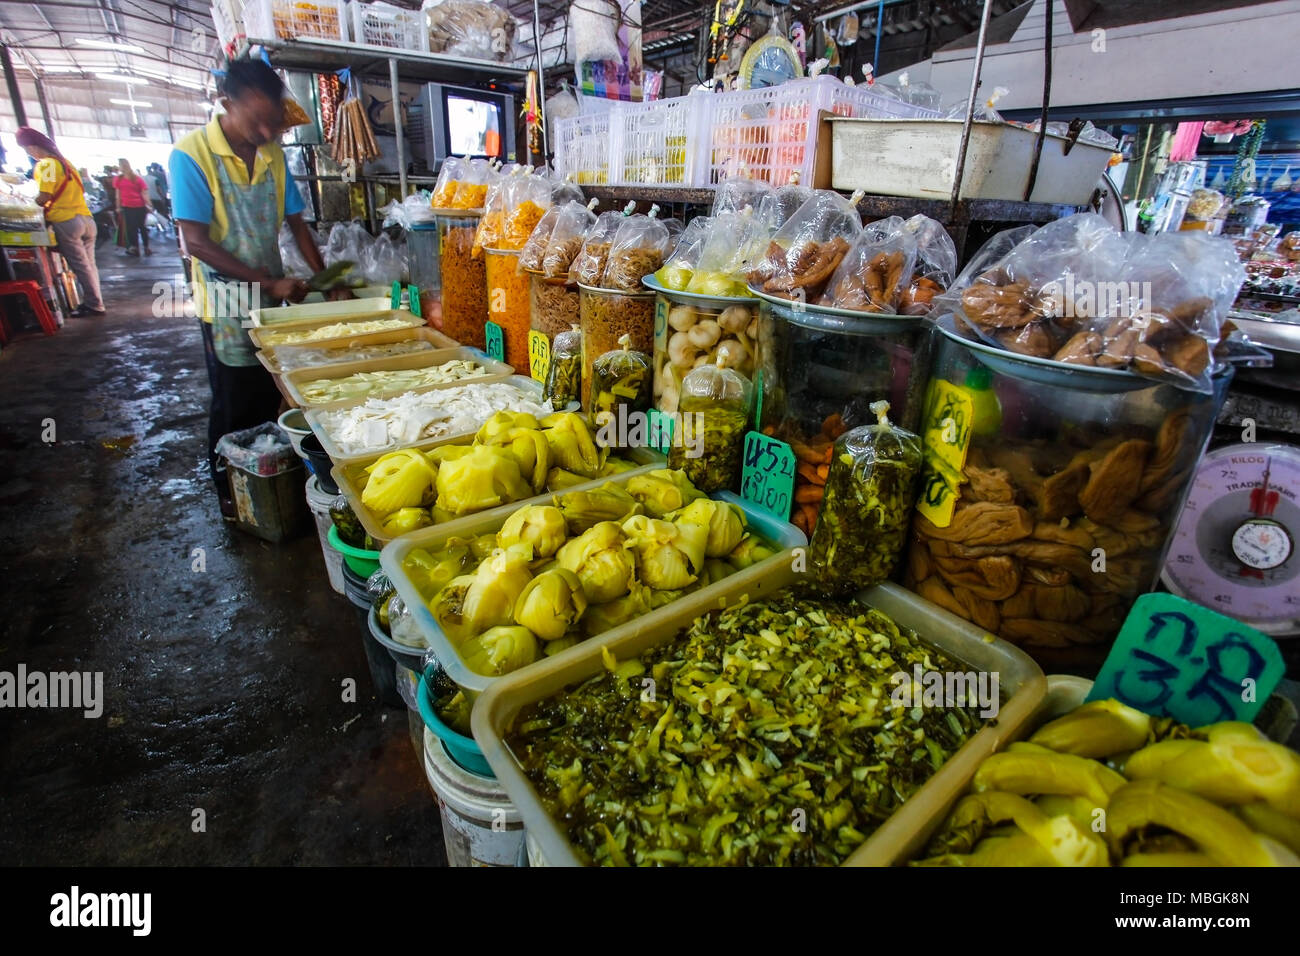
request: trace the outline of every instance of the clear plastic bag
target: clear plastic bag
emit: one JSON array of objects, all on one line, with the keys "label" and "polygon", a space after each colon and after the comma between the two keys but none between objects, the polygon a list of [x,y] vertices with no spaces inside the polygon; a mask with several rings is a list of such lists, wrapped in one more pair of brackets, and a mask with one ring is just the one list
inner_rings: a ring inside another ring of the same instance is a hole
[{"label": "clear plastic bag", "polygon": [[381,234],[364,252],[360,263],[362,272],[370,284],[388,286],[394,281],[406,283],[406,267],[405,244],[393,242],[386,234]]},{"label": "clear plastic bag", "polygon": [[417,223],[428,223],[434,221],[434,212],[427,194],[418,192],[399,202],[394,200],[380,210],[383,214],[382,227],[387,228],[395,225],[407,230]]},{"label": "clear plastic bag", "polygon": [[[282,223],[277,240],[285,276],[307,278],[314,274],[314,270],[308,265],[288,224]],[[320,242],[311,229],[314,240],[319,248]]]},{"label": "clear plastic bag", "polygon": [[769,197],[765,197],[759,208],[760,213],[766,220],[770,230],[774,233],[781,229],[790,219],[798,209],[812,197],[813,193],[812,189],[793,182],[773,190]]},{"label": "clear plastic bag", "polygon": [[501,248],[504,239],[507,212],[514,205],[516,192],[523,180],[516,171],[509,174],[498,176],[495,181],[489,184],[484,201],[484,214],[480,220],[471,251],[471,256],[480,257],[484,248]]},{"label": "clear plastic bag", "polygon": [[916,260],[917,250],[915,237],[904,228],[904,220],[895,216],[866,225],[862,233],[831,279],[821,300],[821,304],[839,308],[886,314],[898,314],[898,304],[910,281]]},{"label": "clear plastic bag", "polygon": [[773,295],[815,302],[861,232],[861,221],[855,206],[848,198],[828,190],[817,190],[773,236],[764,258],[749,275],[749,284]]},{"label": "clear plastic bag", "polygon": [[753,386],[749,379],[724,365],[720,356],[713,365],[703,365],[687,374],[683,379],[678,407],[680,439],[675,436],[669,458],[669,468],[683,470],[694,486],[703,492],[738,488],[743,464],[744,443],[753,396]]},{"label": "clear plastic bag", "polygon": [[508,59],[513,46],[517,23],[506,10],[480,0],[427,0],[423,6],[431,52],[502,62]]},{"label": "clear plastic bag", "polygon": [[556,278],[568,275],[571,267],[583,247],[584,237],[597,221],[597,217],[592,210],[595,200],[586,205],[580,202],[569,202],[560,207],[539,262],[539,268],[547,278]]},{"label": "clear plastic bag", "polygon": [[669,237],[664,223],[655,218],[653,209],[650,215],[631,215],[623,220],[614,236],[600,284],[602,288],[625,292],[643,292],[642,278],[655,272],[662,266],[667,256]]},{"label": "clear plastic bag", "polygon": [[543,177],[524,174],[506,196],[510,204],[505,209],[499,248],[514,250],[521,249],[546,212],[551,206],[551,183]]},{"label": "clear plastic bag", "polygon": [[556,181],[552,179],[550,199],[552,206],[558,206],[570,202],[584,203],[586,199],[580,187],[569,180],[565,179]]},{"label": "clear plastic bag", "polygon": [[899,314],[924,316],[931,313],[935,297],[942,294],[952,283],[957,273],[958,257],[954,241],[941,224],[931,218],[918,214],[905,221],[902,228],[916,239],[917,255],[911,278],[898,303]]},{"label": "clear plastic bag", "polygon": [[455,197],[464,161],[457,157],[449,157],[443,162],[430,203],[432,208],[450,208]]},{"label": "clear plastic bag", "polygon": [[593,362],[590,416],[597,444],[603,447],[624,447],[625,443],[619,436],[620,420],[625,426],[632,421],[630,413],[643,413],[650,407],[653,381],[652,361],[649,355],[631,349],[632,341],[628,334],[619,339],[620,348],[603,354]]},{"label": "clear plastic bag", "polygon": [[579,326],[573,325],[569,331],[558,333],[552,342],[548,372],[543,388],[543,397],[555,411],[562,411],[569,405],[579,399],[581,388],[582,362],[582,338]]},{"label": "clear plastic bag", "polygon": [[541,271],[542,260],[546,247],[563,207],[553,205],[541,218],[524,244],[518,259],[518,268],[523,271]]},{"label": "clear plastic bag", "polygon": [[360,223],[352,222],[348,223],[338,223],[332,228],[324,250],[324,259],[327,266],[343,261],[361,263],[367,250],[373,244],[374,240]]},{"label": "clear plastic bag", "polygon": [[766,182],[738,177],[726,180],[718,186],[710,215],[714,217],[729,213],[736,214],[747,208],[758,210],[766,203],[770,203],[773,191]]},{"label": "clear plastic bag", "polygon": [[[998,86],[994,89],[988,98],[981,102],[977,102],[973,115],[974,120],[986,122],[1005,123],[1004,119],[995,108],[995,103],[1009,92],[1007,88]],[[967,102],[963,101],[950,107],[945,114],[947,119],[965,119],[967,107]],[[909,98],[900,92],[904,101],[911,102]]]},{"label": "clear plastic bag", "polygon": [[711,216],[698,216],[686,225],[671,254],[663,265],[655,274],[658,281],[666,288],[676,291],[684,291],[691,280],[699,261],[699,257],[713,221]]},{"label": "clear plastic bag", "polygon": [[275,422],[267,422],[255,427],[226,434],[218,440],[215,449],[217,455],[244,471],[261,476],[273,476],[289,470],[298,465],[298,458],[288,437]]},{"label": "clear plastic bag", "polygon": [[622,57],[616,33],[621,22],[621,8],[616,0],[575,0],[569,6],[569,31],[574,43],[575,63],[599,61],[621,61]]},{"label": "clear plastic bag", "polygon": [[570,281],[590,286],[598,286],[602,277],[613,240],[625,216],[623,212],[609,211],[600,214],[584,236],[582,246],[570,269]]},{"label": "clear plastic bag", "polygon": [[888,419],[889,402],[879,401],[869,406],[878,419],[877,424],[853,428],[836,440],[819,515],[811,542],[809,577],[815,590],[832,595],[847,595],[891,578],[901,554],[909,526],[923,459],[921,440],[915,434],[891,425]]},{"label": "clear plastic bag", "polygon": [[762,259],[772,238],[767,223],[754,207],[747,206],[741,212],[727,212],[715,216],[700,253],[697,266],[687,286],[687,292],[717,297],[745,296],[749,294],[746,284],[746,276]]},{"label": "clear plastic bag", "polygon": [[479,210],[484,208],[488,189],[499,177],[488,161],[480,158],[466,160],[462,160],[457,170],[456,189],[448,208],[463,210]]}]

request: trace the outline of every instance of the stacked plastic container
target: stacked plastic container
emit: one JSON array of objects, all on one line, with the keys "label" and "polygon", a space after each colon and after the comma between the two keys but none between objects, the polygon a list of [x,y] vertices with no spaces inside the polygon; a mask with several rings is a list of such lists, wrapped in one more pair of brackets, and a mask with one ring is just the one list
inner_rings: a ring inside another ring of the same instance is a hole
[{"label": "stacked plastic container", "polygon": [[325,39],[337,41],[348,39],[347,12],[344,0],[250,0],[243,7],[243,19],[248,37],[252,39]]},{"label": "stacked plastic container", "polygon": [[585,114],[559,120],[555,123],[555,138],[556,170],[562,176],[572,175],[574,183],[590,185],[611,185],[610,170],[611,145],[614,110],[604,112]]},{"label": "stacked plastic container", "polygon": [[359,0],[352,0],[348,4],[348,27],[351,32],[350,39],[352,43],[393,49],[425,51],[429,50],[429,37],[422,11],[405,9],[386,3],[364,3]]}]

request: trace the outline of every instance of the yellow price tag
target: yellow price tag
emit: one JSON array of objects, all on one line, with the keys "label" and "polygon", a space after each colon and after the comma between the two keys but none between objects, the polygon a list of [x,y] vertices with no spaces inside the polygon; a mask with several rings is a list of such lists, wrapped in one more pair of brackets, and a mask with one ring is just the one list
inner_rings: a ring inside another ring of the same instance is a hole
[{"label": "yellow price tag", "polygon": [[550,340],[545,333],[535,330],[530,330],[528,337],[530,372],[532,378],[539,382],[545,382],[549,370],[550,358]]},{"label": "yellow price tag", "polygon": [[931,381],[922,428],[922,437],[925,461],[917,510],[938,527],[946,527],[951,523],[971,439],[971,427],[974,416],[974,403],[968,391],[945,380],[940,379]]}]

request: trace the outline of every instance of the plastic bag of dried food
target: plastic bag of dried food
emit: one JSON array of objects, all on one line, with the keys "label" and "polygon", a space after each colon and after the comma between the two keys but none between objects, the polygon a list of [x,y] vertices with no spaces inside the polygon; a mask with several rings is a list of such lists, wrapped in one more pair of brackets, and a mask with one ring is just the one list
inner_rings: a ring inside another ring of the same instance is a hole
[{"label": "plastic bag of dried food", "polygon": [[953,240],[941,224],[930,218],[919,214],[907,219],[902,228],[916,239],[917,256],[910,280],[899,301],[899,313],[906,315],[926,315],[930,313],[935,296],[942,294],[952,283],[957,273],[958,256]]},{"label": "plastic bag of dried food", "polygon": [[597,201],[593,200],[585,205],[580,202],[568,202],[561,207],[542,254],[540,266],[542,273],[549,278],[557,278],[568,274],[571,266],[583,247],[584,237],[598,220],[592,209]]},{"label": "plastic bag of dried food", "polygon": [[614,236],[600,284],[602,288],[626,292],[643,292],[642,278],[657,271],[667,258],[669,235],[664,223],[655,218],[653,208],[650,215],[631,215],[623,220]]},{"label": "plastic bag of dried food", "polygon": [[720,355],[712,365],[702,365],[683,377],[678,408],[680,438],[674,437],[669,459],[669,468],[683,470],[696,488],[705,492],[738,489],[743,461],[744,443],[753,395],[751,380],[725,365]]},{"label": "plastic bag of dried food", "polygon": [[509,175],[499,176],[489,184],[484,201],[484,213],[477,229],[471,251],[472,256],[481,257],[483,248],[500,248],[505,235],[506,212],[513,206],[515,192],[522,182],[521,176],[516,172]]},{"label": "plastic bag of dried food", "polygon": [[423,6],[429,38],[429,47],[431,52],[488,60],[505,61],[511,55],[517,23],[506,10],[481,0],[427,0]]},{"label": "plastic bag of dried food", "polygon": [[552,206],[541,218],[524,244],[518,259],[518,269],[523,270],[540,271],[544,252],[556,222],[563,208],[559,206]]},{"label": "plastic bag of dried food", "polygon": [[578,400],[581,389],[582,359],[582,341],[580,327],[574,324],[569,331],[561,332],[556,335],[551,347],[550,362],[543,388],[543,398],[557,411],[562,411],[570,404]]},{"label": "plastic bag of dried food", "polygon": [[765,182],[737,177],[726,180],[718,186],[710,215],[716,217],[726,213],[739,213],[747,207],[757,211],[765,202],[769,202],[773,192],[772,188]]},{"label": "plastic bag of dried food", "polygon": [[811,188],[799,185],[795,181],[771,191],[773,192],[764,198],[759,207],[759,212],[767,222],[770,230],[774,233],[783,227],[800,207],[811,198],[813,192]]},{"label": "plastic bag of dried food", "polygon": [[[1127,257],[1119,274],[1121,280],[1095,286],[1092,314],[1051,357],[1066,363],[1123,369],[1205,393],[1212,392],[1213,349],[1218,344],[1224,320],[1245,278],[1245,271],[1230,241],[1193,231],[1179,231],[1126,242]],[[1064,300],[1066,306],[1082,312],[1087,302],[1077,283]]]},{"label": "plastic bag of dried food", "polygon": [[433,208],[450,208],[455,197],[464,161],[457,157],[450,157],[443,162],[430,203]]},{"label": "plastic bag of dried food", "polygon": [[816,301],[861,232],[861,221],[855,205],[847,198],[829,190],[817,190],[774,235],[762,260],[748,276],[750,285],[770,294],[805,301]]},{"label": "plastic bag of dried food", "polygon": [[771,237],[766,221],[750,206],[737,213],[723,213],[715,217],[699,256],[698,264],[687,287],[688,292],[716,297],[747,296],[746,275],[761,261]]},{"label": "plastic bag of dried food", "polygon": [[447,208],[479,210],[485,206],[488,189],[498,177],[491,165],[485,159],[478,158],[467,160],[462,160],[457,170],[456,189]]},{"label": "plastic bag of dried food", "polygon": [[562,180],[551,180],[551,194],[550,198],[552,206],[558,206],[568,202],[575,202],[582,203],[586,201],[585,197],[580,187],[566,178]]},{"label": "plastic bag of dried food", "polygon": [[904,220],[896,216],[868,224],[832,277],[820,301],[822,305],[885,314],[898,314],[898,304],[909,283],[916,260],[916,238],[903,228]]},{"label": "plastic bag of dried food", "polygon": [[849,430],[835,442],[821,508],[810,546],[809,579],[814,589],[832,595],[847,595],[891,578],[904,546],[923,458],[921,442],[917,435],[892,425],[888,419],[889,404],[881,400],[870,405],[879,422]]},{"label": "plastic bag of dried food", "polygon": [[652,361],[650,356],[632,349],[631,335],[622,335],[619,340],[620,348],[603,354],[593,362],[590,409],[591,423],[596,432],[596,442],[603,447],[624,447],[625,443],[619,436],[620,420],[627,428],[631,413],[645,412],[650,406],[652,394]]},{"label": "plastic bag of dried food", "polygon": [[711,216],[698,216],[686,225],[671,254],[655,276],[663,287],[676,291],[685,291],[696,268],[706,239],[713,220]]},{"label": "plastic bag of dried food", "polygon": [[668,243],[666,254],[670,256],[675,249],[677,244],[685,230],[685,223],[680,220],[672,218],[662,220],[668,232]]},{"label": "plastic bag of dried food", "polygon": [[600,214],[583,237],[583,244],[570,269],[570,281],[594,287],[599,285],[614,237],[626,216],[624,212],[610,211]]},{"label": "plastic bag of dried food", "polygon": [[499,248],[514,250],[521,249],[551,205],[551,183],[543,177],[524,174],[519,177],[513,189],[506,193],[509,204],[504,211],[504,218]]}]

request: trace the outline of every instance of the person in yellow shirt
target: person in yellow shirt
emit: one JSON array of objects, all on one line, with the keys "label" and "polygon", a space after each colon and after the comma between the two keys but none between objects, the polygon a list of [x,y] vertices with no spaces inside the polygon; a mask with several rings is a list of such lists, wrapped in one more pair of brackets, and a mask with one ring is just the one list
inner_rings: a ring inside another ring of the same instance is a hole
[{"label": "person in yellow shirt", "polygon": [[35,129],[24,126],[17,130],[16,141],[36,162],[34,177],[40,188],[37,201],[44,208],[46,220],[55,233],[58,251],[68,263],[80,282],[84,297],[84,303],[70,314],[75,317],[103,316],[106,312],[103,302],[95,257],[97,229],[86,202],[81,177],[62,155],[52,139]]}]

